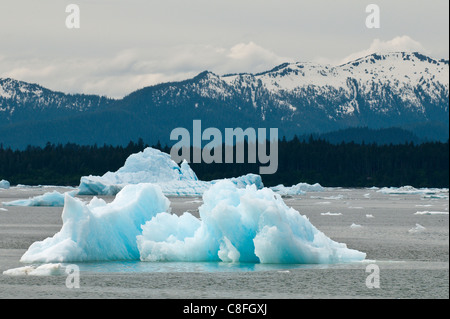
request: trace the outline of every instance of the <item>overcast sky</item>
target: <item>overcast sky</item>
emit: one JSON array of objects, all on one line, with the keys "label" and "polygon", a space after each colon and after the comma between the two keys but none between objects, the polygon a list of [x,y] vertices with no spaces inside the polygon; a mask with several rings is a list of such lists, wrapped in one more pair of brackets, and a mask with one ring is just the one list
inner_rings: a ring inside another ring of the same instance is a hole
[{"label": "overcast sky", "polygon": [[[90,93],[116,97],[121,97],[137,89],[158,83],[189,78],[205,70],[220,74],[243,72],[262,72],[284,62],[308,61],[335,64],[378,51],[420,51],[433,57],[449,59],[449,0],[397,0],[393,1],[331,0],[310,1],[292,0],[41,0],[0,0],[0,77],[7,77],[40,84],[48,88],[69,93]],[[380,7],[380,29],[368,29],[365,24],[367,14],[365,8],[372,2]],[[66,28],[66,6],[72,3],[80,7],[80,29]]]}]

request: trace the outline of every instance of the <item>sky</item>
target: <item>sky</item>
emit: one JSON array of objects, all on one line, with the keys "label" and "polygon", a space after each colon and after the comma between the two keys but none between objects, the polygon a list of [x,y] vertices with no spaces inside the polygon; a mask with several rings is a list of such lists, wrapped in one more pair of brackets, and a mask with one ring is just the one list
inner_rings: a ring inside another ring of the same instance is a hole
[{"label": "sky", "polygon": [[[418,51],[438,59],[449,59],[449,2],[445,0],[374,0],[368,1],[356,0],[102,0],[0,0],[0,78],[10,78],[39,84],[50,89],[67,93],[97,94],[115,98],[120,98],[140,88],[165,82],[188,79],[206,70],[219,74],[264,72],[284,62],[311,62],[336,65],[376,52],[403,51]],[[70,4],[77,4],[80,10],[80,27],[69,29],[66,25],[67,14],[66,7]],[[366,19],[372,12],[366,13],[368,4],[376,4],[380,10],[380,28],[367,28]]]}]

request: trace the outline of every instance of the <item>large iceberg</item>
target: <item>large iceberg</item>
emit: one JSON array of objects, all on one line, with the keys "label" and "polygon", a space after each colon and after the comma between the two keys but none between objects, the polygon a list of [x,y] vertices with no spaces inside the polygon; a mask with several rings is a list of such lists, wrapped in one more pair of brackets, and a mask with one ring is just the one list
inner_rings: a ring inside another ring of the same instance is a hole
[{"label": "large iceberg", "polygon": [[10,187],[10,183],[6,180],[0,180],[0,189],[9,189]]},{"label": "large iceberg", "polygon": [[32,244],[20,261],[34,263],[124,260],[161,261],[207,261],[269,263],[335,263],[361,261],[367,257],[364,253],[347,248],[345,244],[335,242],[313,226],[308,219],[292,208],[287,207],[280,195],[267,188],[258,189],[254,184],[240,189],[232,181],[224,180],[214,184],[203,194],[203,204],[199,209],[200,219],[187,212],[179,216],[170,213],[170,203],[158,185],[152,184],[127,185],[117,195],[114,201],[109,204],[95,197],[87,204],[66,194],[62,228],[56,235],[43,241]]},{"label": "large iceberg", "polygon": [[[197,196],[201,195],[214,184],[219,181],[200,181],[194,172],[185,160],[179,166],[171,159],[169,154],[160,151],[149,147],[143,151],[129,156],[126,161],[123,167],[115,172],[108,172],[102,176],[85,176],[81,178],[78,195],[115,195],[125,186],[130,184],[149,183],[154,183],[159,185],[166,196]],[[258,188],[262,188],[263,184],[260,175],[250,174],[244,176],[229,179],[239,187],[244,187],[248,185],[255,184]]]}]

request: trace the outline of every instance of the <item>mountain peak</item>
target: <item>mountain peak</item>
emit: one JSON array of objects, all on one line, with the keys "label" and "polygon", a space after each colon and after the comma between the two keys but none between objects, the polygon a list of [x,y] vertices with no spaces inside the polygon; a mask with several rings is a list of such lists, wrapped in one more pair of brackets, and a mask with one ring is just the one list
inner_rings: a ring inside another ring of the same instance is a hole
[{"label": "mountain peak", "polygon": [[369,63],[373,64],[378,62],[376,61],[381,61],[385,60],[389,61],[394,60],[401,61],[422,62],[426,62],[432,64],[438,65],[440,63],[448,64],[448,61],[443,59],[439,60],[433,58],[418,52],[414,52],[398,51],[399,52],[377,53],[373,53],[356,59],[345,63],[339,66],[350,65],[356,66],[361,63]]}]

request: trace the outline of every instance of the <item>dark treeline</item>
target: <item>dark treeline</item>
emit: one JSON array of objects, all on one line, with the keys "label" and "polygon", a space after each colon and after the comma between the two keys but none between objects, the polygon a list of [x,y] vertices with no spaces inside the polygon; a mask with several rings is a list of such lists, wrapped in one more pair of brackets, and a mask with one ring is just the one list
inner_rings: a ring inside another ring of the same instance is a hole
[{"label": "dark treeline", "polygon": [[139,139],[138,143],[130,142],[127,147],[106,145],[99,147],[97,145],[89,146],[81,146],[76,144],[56,145],[48,143],[44,148],[39,147],[29,146],[24,150],[11,150],[0,145],[0,179],[6,179],[13,185],[21,184],[28,185],[51,185],[78,186],[80,181],[81,176],[92,175],[102,175],[108,171],[115,171],[121,167],[129,155],[143,150],[148,145],[144,145],[143,141]]},{"label": "dark treeline", "polygon": [[[279,141],[278,170],[274,175],[261,175],[266,186],[281,184],[288,186],[301,182],[316,183],[326,186],[359,187],[382,186],[398,186],[411,185],[417,187],[449,187],[449,143],[433,142],[418,144],[409,143],[393,145],[362,144],[350,143],[332,144],[324,140],[311,138],[306,140],[295,138],[289,141],[284,139]],[[73,144],[59,145],[47,144],[45,148],[31,146],[21,151],[0,146],[0,179],[6,179],[13,185],[19,184],[34,185],[78,185],[81,176],[90,175],[102,175],[108,171],[115,171],[122,166],[129,155],[140,151],[148,146],[140,139],[137,143],[131,142],[126,146],[81,146]],[[259,173],[259,167],[268,164],[218,164],[192,163],[191,166],[201,180],[208,180],[245,175],[249,173]],[[152,146],[168,153],[171,149],[167,146],[163,147],[159,144]]]}]

